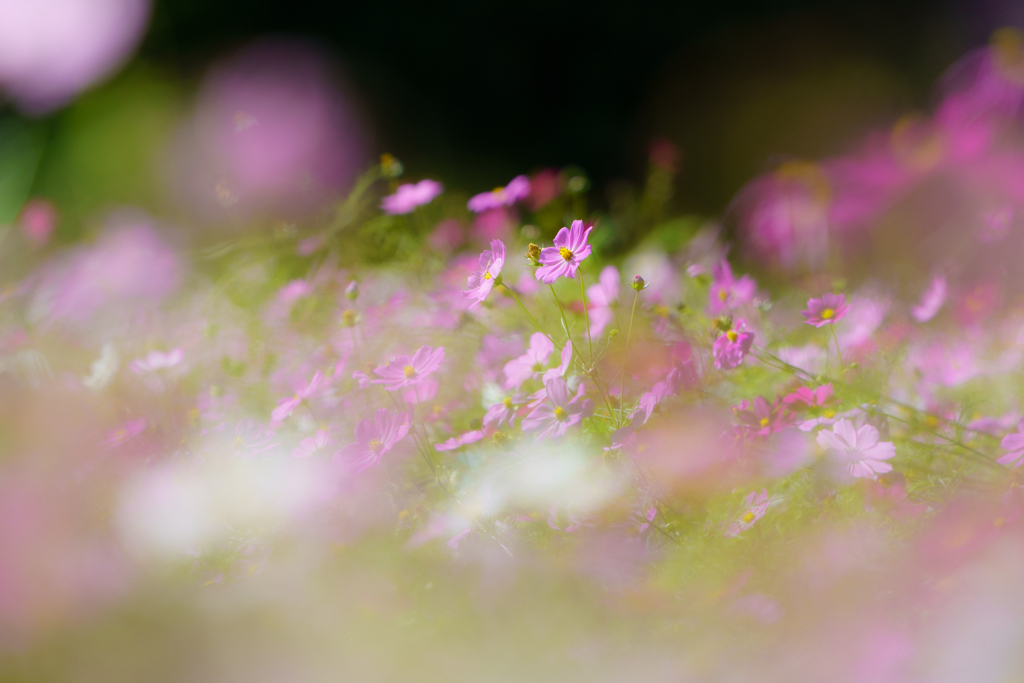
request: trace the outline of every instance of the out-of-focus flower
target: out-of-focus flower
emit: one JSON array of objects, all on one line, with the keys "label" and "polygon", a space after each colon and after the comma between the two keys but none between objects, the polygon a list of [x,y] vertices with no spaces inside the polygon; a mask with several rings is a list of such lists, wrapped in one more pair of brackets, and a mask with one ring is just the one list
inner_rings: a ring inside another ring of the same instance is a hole
[{"label": "out-of-focus flower", "polygon": [[155,350],[148,353],[145,357],[139,358],[133,361],[130,366],[133,372],[137,374],[141,374],[153,372],[170,368],[180,364],[183,359],[183,350],[179,347],[165,353]]},{"label": "out-of-focus flower", "polygon": [[947,289],[946,279],[942,276],[936,276],[931,282],[929,286],[923,294],[920,303],[911,309],[911,314],[917,322],[922,323],[929,321],[938,313],[945,301]]},{"label": "out-of-focus flower", "polygon": [[759,396],[750,401],[745,400],[733,407],[733,412],[739,422],[738,431],[743,435],[767,436],[772,433],[781,431],[792,423],[792,417],[786,409],[786,404],[778,399],[770,405],[763,397]]},{"label": "out-of-focus flower", "polygon": [[1024,464],[1024,418],[1018,424],[1017,432],[1004,436],[1000,443],[1001,448],[1009,452],[1000,457],[996,462],[1015,468],[1017,468]]},{"label": "out-of-focus flower", "polygon": [[856,429],[848,419],[840,419],[831,430],[824,429],[818,432],[817,441],[821,447],[831,452],[837,463],[848,471],[851,476],[873,478],[878,474],[892,471],[892,465],[885,461],[895,456],[895,445],[890,442],[879,442],[879,431],[869,424]]},{"label": "out-of-focus flower", "polygon": [[756,293],[756,283],[749,275],[745,275],[738,279],[734,277],[730,264],[724,259],[715,265],[712,271],[713,278],[709,293],[709,314],[716,315],[727,313],[751,301]]},{"label": "out-of-focus flower", "polygon": [[504,187],[499,187],[489,192],[477,194],[469,200],[467,205],[470,211],[479,213],[506,206],[510,206],[524,199],[529,196],[531,187],[529,179],[525,176],[521,175],[513,179]]},{"label": "out-of-focus flower", "polygon": [[571,426],[579,423],[587,410],[589,401],[583,400],[583,384],[572,397],[566,380],[559,376],[545,378],[545,389],[546,401],[536,407],[522,422],[523,432],[539,431],[537,439],[562,436]]},{"label": "out-of-focus flower", "polygon": [[299,458],[304,458],[309,456],[326,447],[330,441],[328,433],[325,430],[321,429],[315,432],[314,436],[302,439],[299,446],[292,451],[292,457]]},{"label": "out-of-focus flower", "polygon": [[554,350],[554,345],[544,333],[538,332],[531,335],[528,349],[523,355],[506,363],[503,370],[506,379],[504,385],[506,389],[515,389],[528,379],[539,377],[546,366],[547,362]]},{"label": "out-of-focus flower", "polygon": [[294,396],[280,400],[277,407],[272,411],[271,418],[272,422],[281,422],[290,415],[292,411],[304,401],[314,395],[319,388],[323,378],[323,373],[318,370],[308,384],[298,387]]},{"label": "out-of-focus flower", "polygon": [[551,284],[561,277],[575,278],[575,273],[581,262],[591,254],[591,248],[588,242],[589,235],[594,226],[584,229],[583,220],[574,220],[570,228],[562,227],[555,238],[553,247],[547,247],[542,250],[538,260],[541,266],[535,273],[536,279],[545,284]]},{"label": "out-of-focus flower", "polygon": [[774,499],[769,497],[765,488],[760,492],[750,492],[744,502],[745,509],[731,521],[723,533],[727,537],[734,537],[750,528],[760,519],[764,516]]},{"label": "out-of-focus flower", "polygon": [[400,185],[394,194],[386,196],[381,200],[381,209],[387,213],[395,215],[411,213],[419,206],[427,204],[443,192],[443,185],[435,180],[425,179],[417,183]]},{"label": "out-of-focus flower", "polygon": [[407,435],[410,427],[408,415],[381,408],[377,410],[373,420],[361,420],[355,430],[355,442],[345,447],[333,456],[334,465],[351,474],[357,474],[372,466],[378,465],[382,457]]},{"label": "out-of-focus flower", "polygon": [[347,190],[366,159],[366,133],[344,91],[339,89],[336,71],[324,55],[303,43],[268,39],[248,47],[212,68],[202,84],[194,114],[174,142],[172,175],[189,209],[218,220],[226,209],[243,213],[301,214],[320,209],[324,203]]},{"label": "out-of-focus flower", "polygon": [[587,294],[589,298],[589,306],[588,311],[591,334],[595,337],[600,336],[613,316],[612,307],[619,298],[620,278],[618,270],[613,266],[607,266],[601,271],[598,283],[587,288]]},{"label": "out-of-focus flower", "polygon": [[497,428],[506,423],[511,424],[514,419],[519,407],[523,402],[522,394],[517,394],[510,396],[506,396],[500,401],[489,406],[483,419],[483,425],[489,427]]},{"label": "out-of-focus flower", "polygon": [[42,114],[62,106],[87,87],[112,73],[133,51],[142,37],[149,16],[150,4],[148,0],[0,0],[0,89],[6,91],[25,112]]},{"label": "out-of-focus flower", "polygon": [[445,351],[443,347],[436,348],[425,345],[416,351],[413,356],[403,355],[390,360],[387,365],[376,368],[373,372],[380,378],[372,381],[376,384],[382,384],[386,390],[393,391],[407,387],[414,387],[424,381],[428,376],[439,368],[445,357]]},{"label": "out-of-focus flower", "polygon": [[99,391],[106,387],[114,378],[120,366],[120,358],[112,343],[108,342],[103,345],[99,356],[91,365],[89,375],[83,379],[83,385],[94,391]]},{"label": "out-of-focus flower", "polygon": [[811,298],[807,304],[807,310],[801,312],[805,319],[805,323],[819,328],[827,324],[834,324],[844,317],[850,309],[844,294],[825,293],[820,299]]},{"label": "out-of-focus flower", "polygon": [[435,450],[439,452],[446,452],[455,450],[465,445],[475,443],[485,437],[485,432],[482,430],[473,430],[447,440],[434,446]]},{"label": "out-of-focus flower", "polygon": [[713,345],[712,350],[715,368],[728,369],[738,367],[743,361],[745,356],[749,351],[753,343],[754,333],[744,331],[746,321],[741,319],[736,321],[734,329],[730,329],[719,336]]},{"label": "out-of-focus flower", "polygon": [[18,217],[17,221],[26,239],[33,247],[38,248],[45,246],[49,241],[57,225],[58,215],[56,208],[48,201],[41,199],[35,199],[28,202],[22,209]]},{"label": "out-of-focus flower", "polygon": [[464,291],[464,295],[471,300],[469,307],[470,310],[485,300],[499,278],[505,262],[506,253],[504,244],[499,240],[491,240],[491,249],[482,252],[479,259],[480,270],[472,273],[469,277],[467,283],[468,290]]}]

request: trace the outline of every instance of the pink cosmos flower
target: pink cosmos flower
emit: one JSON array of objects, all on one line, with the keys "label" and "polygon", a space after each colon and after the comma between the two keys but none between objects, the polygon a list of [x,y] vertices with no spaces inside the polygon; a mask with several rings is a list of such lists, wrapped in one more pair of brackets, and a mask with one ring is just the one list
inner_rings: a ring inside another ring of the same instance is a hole
[{"label": "pink cosmos flower", "polygon": [[1000,444],[1001,448],[1010,451],[997,460],[998,463],[1012,467],[1017,468],[1024,464],[1024,418],[1018,424],[1018,431],[1007,435],[1002,439]]},{"label": "pink cosmos flower", "polygon": [[510,206],[529,196],[531,187],[529,179],[525,175],[520,175],[511,180],[506,187],[498,187],[491,191],[478,194],[471,198],[467,204],[468,210],[479,213],[506,206]]},{"label": "pink cosmos flower", "polygon": [[643,425],[649,420],[655,409],[662,401],[678,392],[684,381],[683,371],[678,367],[673,367],[662,381],[655,383],[651,390],[643,394],[639,400],[636,412],[644,412]]},{"label": "pink cosmos flower", "polygon": [[280,400],[277,407],[272,411],[271,418],[272,422],[280,422],[287,418],[295,408],[299,406],[302,402],[313,395],[319,387],[323,379],[323,375],[321,371],[317,371],[308,384],[304,387],[297,388],[295,395],[284,399]]},{"label": "pink cosmos flower", "polygon": [[564,378],[556,376],[545,380],[546,401],[535,408],[522,422],[523,432],[539,431],[537,439],[562,436],[571,426],[580,423],[589,407],[589,401],[582,400],[583,388],[581,383],[576,395],[572,397],[567,383]]},{"label": "pink cosmos flower", "polygon": [[495,403],[488,407],[482,422],[485,427],[490,427],[497,428],[506,423],[511,424],[515,417],[519,407],[523,402],[523,397],[520,393],[515,395],[507,396],[501,401]]},{"label": "pink cosmos flower", "polygon": [[756,283],[749,275],[745,275],[738,279],[734,277],[730,265],[727,260],[723,259],[712,269],[713,280],[709,292],[709,311],[712,316],[727,313],[752,300],[756,292]]},{"label": "pink cosmos flower", "polygon": [[819,446],[833,453],[835,458],[840,465],[847,466],[849,474],[854,477],[874,478],[878,474],[892,471],[892,465],[884,461],[891,459],[895,454],[895,445],[890,442],[879,442],[879,431],[871,425],[865,425],[857,430],[849,419],[840,419],[831,430],[822,430],[818,432],[817,439]]},{"label": "pink cosmos flower", "polygon": [[915,320],[920,323],[926,322],[932,319],[942,307],[946,299],[947,287],[946,279],[942,276],[936,276],[932,281],[927,290],[923,293],[922,298],[919,304],[911,309],[911,313]]},{"label": "pink cosmos flower", "polygon": [[373,372],[381,378],[373,380],[373,384],[382,384],[386,390],[393,391],[407,387],[417,386],[428,376],[439,368],[445,357],[445,352],[443,347],[434,348],[426,345],[417,350],[412,357],[405,355],[390,360],[386,366],[376,368]]},{"label": "pink cosmos flower", "polygon": [[808,310],[802,312],[806,323],[819,328],[827,324],[833,324],[844,318],[850,308],[844,294],[825,293],[820,299],[810,299],[807,304]]},{"label": "pink cosmos flower", "polygon": [[140,374],[148,373],[166,369],[180,364],[183,358],[183,350],[179,347],[165,353],[154,351],[149,352],[145,357],[134,360],[130,366],[133,372]]},{"label": "pink cosmos flower", "polygon": [[302,439],[299,446],[292,451],[292,457],[299,458],[304,458],[326,447],[330,440],[328,433],[322,429],[315,432],[314,436]]},{"label": "pink cosmos flower", "polygon": [[724,333],[714,342],[712,350],[715,367],[719,369],[729,369],[737,367],[743,362],[745,356],[749,351],[752,345],[754,337],[754,333],[742,331],[746,324],[744,319],[736,320],[735,328]]},{"label": "pink cosmos flower", "polygon": [[482,252],[479,259],[480,270],[472,273],[469,277],[467,283],[468,289],[462,293],[472,301],[468,307],[470,310],[486,299],[499,277],[505,262],[506,250],[502,241],[495,239],[490,242],[491,249]]},{"label": "pink cosmos flower", "polygon": [[144,431],[147,425],[147,421],[145,417],[134,420],[130,420],[124,423],[120,428],[109,433],[108,438],[103,441],[104,445],[116,447],[130,440]]},{"label": "pink cosmos flower", "polygon": [[606,266],[601,272],[598,283],[587,288],[588,303],[589,307],[588,311],[591,334],[595,337],[599,337],[613,317],[612,307],[619,298],[620,282],[620,275],[615,266]]},{"label": "pink cosmos flower", "polygon": [[836,412],[832,406],[837,402],[833,394],[833,388],[831,383],[817,387],[813,390],[807,387],[801,387],[783,398],[783,403],[792,410],[811,416],[812,418],[798,421],[795,425],[802,431],[807,432],[813,430],[816,426],[833,424],[836,419],[842,419],[842,414],[837,418]]},{"label": "pink cosmos flower", "polygon": [[651,521],[652,523],[657,514],[657,508],[651,505],[644,514],[643,516],[646,521],[638,526],[638,533],[643,534],[649,527]]},{"label": "pink cosmos flower", "polygon": [[759,436],[767,436],[774,432],[778,432],[789,426],[792,421],[792,417],[786,409],[784,402],[777,399],[773,404],[769,404],[763,397],[759,396],[752,401],[743,400],[740,404],[733,407],[733,412],[739,422],[737,429],[742,435],[753,434]]},{"label": "pink cosmos flower", "polygon": [[545,284],[551,284],[561,277],[575,278],[575,273],[581,262],[591,254],[591,248],[588,242],[588,237],[594,226],[584,229],[583,220],[574,220],[570,228],[562,227],[554,239],[554,246],[542,249],[539,259],[541,266],[535,273],[536,279]]},{"label": "pink cosmos flower", "polygon": [[734,537],[753,526],[757,521],[764,516],[774,499],[768,497],[767,490],[763,489],[760,493],[752,492],[747,496],[744,502],[745,510],[734,518],[723,533],[724,537]]},{"label": "pink cosmos flower", "polygon": [[373,420],[366,419],[359,422],[355,430],[355,442],[345,447],[333,456],[332,460],[336,466],[353,474],[358,474],[370,467],[378,465],[382,457],[407,435],[410,427],[408,415],[382,408],[377,410]]},{"label": "pink cosmos flower", "polygon": [[554,344],[542,333],[538,332],[531,335],[529,347],[523,355],[507,362],[504,367],[504,373],[506,380],[504,385],[506,389],[516,389],[526,381],[540,376],[554,350]]},{"label": "pink cosmos flower", "polygon": [[435,445],[435,450],[439,452],[446,452],[458,449],[460,447],[474,443],[484,438],[485,434],[484,430],[472,430],[463,434],[451,438],[444,442]]},{"label": "pink cosmos flower", "polygon": [[426,179],[418,183],[400,185],[395,193],[384,197],[381,202],[381,207],[386,213],[394,215],[410,213],[419,206],[429,203],[443,191],[443,185],[437,181]]},{"label": "pink cosmos flower", "polygon": [[56,208],[49,202],[43,199],[34,199],[25,204],[18,216],[17,222],[29,243],[35,248],[39,248],[47,244],[58,222],[58,214]]}]

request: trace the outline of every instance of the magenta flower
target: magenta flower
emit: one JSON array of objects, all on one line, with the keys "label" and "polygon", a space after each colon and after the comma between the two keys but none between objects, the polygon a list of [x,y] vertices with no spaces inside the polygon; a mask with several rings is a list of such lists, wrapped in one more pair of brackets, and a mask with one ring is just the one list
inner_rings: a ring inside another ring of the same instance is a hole
[{"label": "magenta flower", "polygon": [[891,459],[895,454],[895,445],[890,442],[879,442],[879,431],[874,427],[866,424],[857,430],[850,420],[844,418],[837,421],[832,430],[823,429],[817,433],[817,442],[819,446],[833,453],[836,460],[840,465],[847,467],[850,475],[854,477],[874,478],[878,474],[892,472],[892,465],[884,461]]},{"label": "magenta flower", "polygon": [[808,310],[802,312],[806,323],[819,328],[827,324],[833,324],[845,317],[850,307],[847,303],[844,294],[825,293],[820,299],[810,299],[807,304]]},{"label": "magenta flower", "polygon": [[744,500],[745,510],[734,518],[723,533],[724,537],[734,537],[753,526],[757,521],[764,516],[774,499],[768,497],[767,490],[763,489],[760,493],[752,492]]},{"label": "magenta flower", "polygon": [[946,279],[942,276],[935,276],[927,289],[923,294],[919,304],[911,309],[911,313],[915,320],[920,323],[926,322],[932,319],[942,307],[945,301],[947,292],[947,284]]},{"label": "magenta flower", "polygon": [[783,404],[790,405],[795,409],[802,409],[820,407],[824,406],[832,401],[833,393],[833,387],[831,382],[813,389],[806,387],[801,387],[784,397]]},{"label": "magenta flower", "polygon": [[729,369],[737,367],[743,362],[745,356],[749,351],[752,345],[754,337],[754,333],[742,331],[745,326],[745,321],[741,319],[736,321],[736,329],[732,329],[724,333],[714,342],[712,350],[715,367],[719,369]]},{"label": "magenta flower", "polygon": [[407,387],[417,386],[428,376],[439,368],[445,357],[445,352],[443,347],[434,348],[426,345],[417,350],[412,357],[405,355],[390,360],[386,366],[375,368],[374,373],[382,379],[373,380],[373,384],[382,384],[386,390],[393,391]]},{"label": "magenta flower", "polygon": [[395,193],[384,197],[381,202],[381,207],[386,213],[394,215],[410,213],[419,206],[429,203],[443,191],[443,185],[436,181],[425,179],[418,183],[400,185]]},{"label": "magenta flower", "polygon": [[1018,424],[1018,431],[1007,435],[1002,439],[1000,444],[1001,448],[1010,451],[997,460],[998,463],[1017,468],[1024,464],[1024,418]]},{"label": "magenta flower", "polygon": [[359,422],[355,430],[355,442],[345,447],[333,456],[332,460],[336,466],[353,474],[357,474],[372,466],[378,465],[382,457],[407,435],[410,427],[408,415],[382,408],[377,410],[373,420],[366,419]]},{"label": "magenta flower", "polygon": [[554,246],[544,248],[541,252],[539,259],[541,266],[535,273],[536,279],[545,284],[551,284],[561,277],[575,278],[575,273],[580,264],[591,252],[591,248],[588,242],[588,237],[594,226],[584,229],[582,220],[574,220],[570,228],[562,227],[554,239]]},{"label": "magenta flower", "polygon": [[549,359],[554,350],[554,345],[544,333],[538,332],[531,335],[529,347],[523,355],[507,362],[504,367],[504,373],[506,380],[504,385],[506,389],[515,389],[529,379],[539,377],[544,370]]},{"label": "magenta flower", "polygon": [[297,388],[295,395],[281,400],[271,415],[272,422],[280,422],[287,418],[296,407],[315,393],[323,379],[323,375],[321,371],[317,371],[311,380],[305,387]]},{"label": "magenta flower", "polygon": [[763,397],[758,396],[752,401],[743,400],[740,404],[733,407],[733,411],[739,422],[737,430],[740,434],[747,435],[767,436],[774,432],[782,431],[792,423],[792,417],[785,408],[784,402],[777,399],[773,404],[769,404]]},{"label": "magenta flower", "polygon": [[525,176],[520,175],[510,181],[507,186],[495,188],[494,190],[476,195],[469,200],[467,207],[476,214],[505,206],[510,206],[529,196],[531,187],[529,179]]},{"label": "magenta flower", "polygon": [[170,352],[164,353],[157,351],[151,351],[145,357],[134,360],[130,366],[133,372],[140,374],[148,373],[166,369],[180,364],[183,358],[183,351],[180,347],[174,349]]},{"label": "magenta flower", "polygon": [[480,270],[472,273],[469,277],[467,283],[468,289],[462,293],[473,302],[467,308],[472,309],[486,299],[499,277],[505,262],[506,251],[502,241],[495,239],[490,242],[491,249],[482,252],[479,259]]},{"label": "magenta flower", "polygon": [[738,279],[734,277],[730,264],[723,258],[712,270],[713,279],[709,292],[709,312],[713,315],[725,314],[752,300],[756,292],[756,283],[749,275],[745,275]]},{"label": "magenta flower", "polygon": [[314,436],[305,438],[301,440],[299,447],[292,451],[292,457],[299,458],[304,458],[326,447],[330,440],[329,436],[326,431],[321,429],[316,431]]},{"label": "magenta flower", "polygon": [[537,406],[522,422],[523,432],[540,431],[536,439],[561,436],[572,426],[582,421],[590,401],[582,401],[583,385],[580,385],[576,395],[572,397],[566,380],[558,375],[545,379],[545,402]]},{"label": "magenta flower", "polygon": [[588,311],[591,333],[595,337],[599,337],[613,317],[612,307],[619,298],[620,282],[620,276],[618,270],[613,266],[606,266],[601,272],[598,283],[587,288],[588,302],[589,306]]}]

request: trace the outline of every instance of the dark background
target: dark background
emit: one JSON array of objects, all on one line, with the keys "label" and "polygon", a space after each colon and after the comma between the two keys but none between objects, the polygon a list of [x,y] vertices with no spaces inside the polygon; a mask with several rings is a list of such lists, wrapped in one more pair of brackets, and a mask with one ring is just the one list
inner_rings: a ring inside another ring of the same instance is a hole
[{"label": "dark background", "polygon": [[268,35],[307,37],[336,54],[372,125],[379,151],[391,151],[404,161],[411,177],[431,175],[470,192],[481,191],[503,183],[516,174],[545,166],[580,165],[600,190],[614,179],[642,180],[648,140],[661,135],[681,146],[683,156],[679,201],[692,210],[719,212],[743,183],[775,161],[790,155],[816,157],[842,152],[868,131],[891,125],[900,114],[930,107],[942,75],[962,54],[985,43],[992,28],[1016,22],[1019,8],[990,0],[785,1],[571,2],[528,0],[513,2],[394,0],[355,3],[266,0],[160,0],[140,55],[144,59],[187,79],[198,79],[208,63],[255,38]]}]

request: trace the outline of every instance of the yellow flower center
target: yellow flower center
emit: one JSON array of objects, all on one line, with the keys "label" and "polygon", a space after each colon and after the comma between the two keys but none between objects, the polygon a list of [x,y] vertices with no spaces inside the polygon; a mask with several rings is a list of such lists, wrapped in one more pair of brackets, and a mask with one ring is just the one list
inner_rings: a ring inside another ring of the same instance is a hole
[{"label": "yellow flower center", "polygon": [[513,405],[513,401],[510,397],[506,397],[503,402],[504,407],[507,409],[511,409]]},{"label": "yellow flower center", "polygon": [[726,335],[730,342],[735,343],[738,338],[738,334],[735,330],[731,330],[726,333]]},{"label": "yellow flower center", "polygon": [[752,511],[748,511],[743,514],[741,519],[745,523],[751,523],[755,517],[755,513]]},{"label": "yellow flower center", "polygon": [[485,272],[483,276],[485,280],[490,280],[492,276],[491,275],[489,272]]},{"label": "yellow flower center", "polygon": [[233,447],[237,448],[243,445],[244,441],[243,440],[240,436],[236,436],[232,443]]},{"label": "yellow flower center", "polygon": [[382,442],[376,439],[372,439],[368,444],[372,451],[376,451],[382,447]]},{"label": "yellow flower center", "polygon": [[766,427],[770,424],[770,420],[767,418],[762,418],[759,423],[761,427]]},{"label": "yellow flower center", "polygon": [[830,308],[825,308],[821,313],[821,318],[824,320],[828,320],[832,319],[835,315],[835,311]]},{"label": "yellow flower center", "polygon": [[566,261],[570,261],[574,255],[572,251],[566,247],[560,247],[559,252],[560,256]]},{"label": "yellow flower center", "polygon": [[829,409],[824,412],[824,416],[825,418],[829,419],[833,418],[836,414],[835,410]]},{"label": "yellow flower center", "polygon": [[719,300],[725,302],[728,296],[728,292],[724,289],[719,291],[718,296]]},{"label": "yellow flower center", "polygon": [[496,194],[500,194],[504,191],[504,187],[495,187],[492,191],[492,193]]},{"label": "yellow flower center", "polygon": [[346,309],[342,314],[342,321],[343,325],[349,327],[354,326],[356,318],[356,312],[351,309]]},{"label": "yellow flower center", "polygon": [[564,420],[566,417],[566,411],[561,407],[556,407],[554,411],[555,418],[558,420]]},{"label": "yellow flower center", "polygon": [[410,365],[406,365],[403,370],[405,378],[412,378],[416,373],[415,369]]}]

